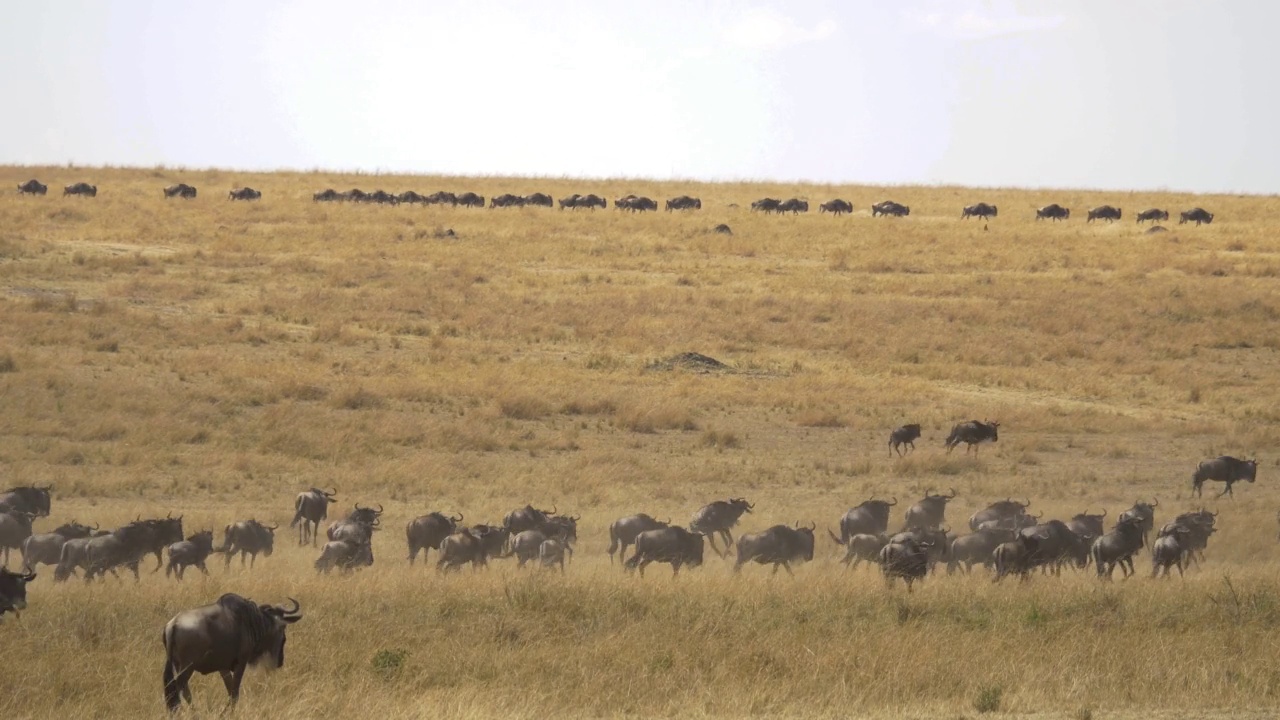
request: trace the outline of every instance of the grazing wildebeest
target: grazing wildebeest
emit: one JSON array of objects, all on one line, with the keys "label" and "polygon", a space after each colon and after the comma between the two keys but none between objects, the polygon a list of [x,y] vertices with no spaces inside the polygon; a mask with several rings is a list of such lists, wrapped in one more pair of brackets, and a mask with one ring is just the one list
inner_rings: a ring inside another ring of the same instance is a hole
[{"label": "grazing wildebeest", "polygon": [[1074,533],[1081,536],[1090,535],[1096,538],[1104,533],[1104,520],[1108,511],[1104,510],[1102,514],[1095,514],[1081,513],[1074,516],[1067,524],[1068,528]]},{"label": "grazing wildebeest", "polygon": [[841,534],[839,544],[847,545],[852,537],[859,534],[874,535],[884,534],[887,530],[891,506],[898,504],[895,496],[891,502],[873,499],[869,499],[847,511],[840,521]]},{"label": "grazing wildebeest", "polygon": [[673,568],[673,575],[677,575],[682,566],[696,567],[702,565],[704,550],[704,537],[702,533],[692,532],[677,525],[641,532],[635,539],[635,553],[624,565],[627,570],[639,569],[639,574],[642,578],[646,566],[654,562],[669,563]]},{"label": "grazing wildebeest", "polygon": [[64,196],[69,195],[75,195],[85,197],[96,197],[97,191],[96,186],[83,182],[79,182],[64,187]]},{"label": "grazing wildebeest", "polygon": [[1117,518],[1117,522],[1124,522],[1135,517],[1139,518],[1142,529],[1144,547],[1149,541],[1149,536],[1154,527],[1154,509],[1160,506],[1157,498],[1151,504],[1144,501],[1138,501],[1129,509],[1121,513]]},{"label": "grazing wildebeest", "polygon": [[701,199],[685,195],[681,195],[667,200],[665,204],[665,211],[702,209]]},{"label": "grazing wildebeest", "polygon": [[1029,579],[1031,570],[1034,569],[1037,556],[1037,551],[1041,542],[1048,538],[1044,534],[1018,534],[1013,540],[1000,544],[993,553],[993,559],[996,572],[992,582],[1000,582],[1006,575],[1017,574],[1024,581]]},{"label": "grazing wildebeest", "polygon": [[959,537],[952,541],[948,561],[948,574],[961,567],[969,574],[974,564],[980,564],[987,568],[993,567],[994,561],[993,553],[1001,544],[1013,541],[1017,532],[1011,528],[983,528],[971,534]]},{"label": "grazing wildebeest", "polygon": [[[715,501],[701,508],[692,516],[689,526],[690,531],[706,536],[711,548],[722,558],[726,557],[733,544],[731,529],[738,521],[742,514],[751,512],[755,505],[742,498],[731,498],[733,499]],[[715,540],[717,536],[721,538],[725,547],[722,553],[717,546]]]},{"label": "grazing wildebeest", "polygon": [[[458,197],[453,193],[445,191],[438,191],[426,197],[426,203],[431,205],[448,204],[455,207],[458,203]],[[480,198],[480,205],[483,205],[483,198]]]},{"label": "grazing wildebeest", "polygon": [[37,575],[33,572],[17,573],[11,572],[5,568],[0,568],[0,622],[4,621],[2,616],[7,612],[13,612],[16,618],[27,607],[26,592],[26,584],[35,580]]},{"label": "grazing wildebeest", "polygon": [[233,556],[239,552],[242,568],[245,564],[246,556],[248,556],[250,569],[252,569],[259,553],[269,557],[273,554],[274,532],[279,525],[266,526],[255,519],[228,524],[224,529],[224,542],[216,552],[224,553],[224,568],[229,568]]},{"label": "grazing wildebeest", "polygon": [[779,567],[785,568],[789,575],[793,575],[790,565],[793,562],[807,562],[813,559],[816,523],[809,528],[775,525],[762,532],[745,534],[737,540],[737,558],[733,571],[738,572],[745,563],[753,561],[760,564],[772,564],[775,575]]},{"label": "grazing wildebeest", "polygon": [[553,207],[554,203],[553,199],[550,195],[543,193],[536,192],[523,197],[523,204],[530,206]]},{"label": "grazing wildebeest", "polygon": [[777,211],[779,213],[789,212],[793,214],[806,213],[809,211],[809,204],[806,200],[802,200],[797,198],[792,198],[783,202],[778,206]]},{"label": "grazing wildebeest", "polygon": [[936,528],[941,526],[945,519],[945,513],[947,502],[956,496],[955,488],[950,488],[950,494],[932,494],[931,488],[926,490],[925,497],[907,510],[904,522],[904,527]]},{"label": "grazing wildebeest", "polygon": [[321,554],[315,563],[315,567],[321,574],[327,574],[335,567],[339,569],[341,573],[347,574],[360,567],[373,565],[374,559],[371,542],[369,538],[346,538],[328,542],[323,546]]},{"label": "grazing wildebeest", "polygon": [[902,217],[909,216],[910,212],[909,207],[893,201],[889,200],[877,203],[872,206],[872,216],[889,216]]},{"label": "grazing wildebeest", "polygon": [[1148,221],[1167,221],[1169,218],[1169,214],[1166,210],[1153,208],[1138,213],[1136,217],[1138,224]]},{"label": "grazing wildebeest", "polygon": [[1207,480],[1225,483],[1226,487],[1218,497],[1230,494],[1233,498],[1232,484],[1237,481],[1244,480],[1252,483],[1256,481],[1257,460],[1243,460],[1228,456],[1221,456],[1217,458],[1201,462],[1193,474],[1193,490],[1198,497],[1202,497],[1202,485]]},{"label": "grazing wildebeest", "polygon": [[525,204],[525,200],[523,196],[507,193],[502,195],[491,197],[489,208],[510,207],[520,207]]},{"label": "grazing wildebeest", "polygon": [[967,219],[971,217],[977,217],[985,219],[998,216],[998,210],[996,205],[988,204],[984,202],[980,202],[976,204],[964,207],[962,211],[961,219]]},{"label": "grazing wildebeest", "polygon": [[779,212],[779,208],[782,203],[781,199],[769,198],[764,198],[751,203],[751,212],[761,211],[767,213]]},{"label": "grazing wildebeest", "polygon": [[197,191],[195,187],[184,183],[179,183],[165,187],[163,192],[165,199],[170,199],[176,197],[186,199],[194,199],[197,195]]},{"label": "grazing wildebeest", "polygon": [[834,216],[838,216],[844,214],[849,214],[853,212],[853,205],[848,201],[837,198],[820,204],[819,209],[820,214],[830,212]]},{"label": "grazing wildebeest", "polygon": [[565,571],[565,553],[572,554],[572,549],[564,542],[556,538],[549,538],[540,545],[539,552],[539,558],[541,565],[545,568],[553,568],[558,566],[563,575]]},{"label": "grazing wildebeest", "polygon": [[1165,578],[1169,577],[1169,570],[1170,566],[1176,566],[1181,577],[1184,573],[1184,559],[1189,553],[1183,542],[1192,532],[1190,528],[1175,524],[1167,533],[1162,531],[1152,547],[1153,578],[1158,577],[1162,571]]},{"label": "grazing wildebeest", "polygon": [[881,550],[878,559],[888,587],[892,588],[895,579],[901,578],[906,582],[908,593],[912,591],[913,582],[922,580],[928,573],[930,565],[929,554],[932,545],[927,541],[920,541],[913,538],[907,538],[898,543],[889,542]]},{"label": "grazing wildebeest", "polygon": [[1070,218],[1070,210],[1061,206],[1056,203],[1040,208],[1036,212],[1036,222],[1047,218],[1053,221],[1066,220]]},{"label": "grazing wildebeest", "polygon": [[331,188],[330,188],[313,194],[313,202],[335,202],[343,199],[339,192]]},{"label": "grazing wildebeest", "polygon": [[427,198],[413,190],[403,192],[396,196],[397,203],[404,204],[426,204]]},{"label": "grazing wildebeest", "polygon": [[60,560],[63,546],[68,540],[86,538],[97,528],[96,524],[92,529],[73,520],[49,533],[35,534],[25,539],[21,546],[23,568],[33,570],[40,564],[57,565]]},{"label": "grazing wildebeest", "polygon": [[249,201],[260,200],[262,195],[261,192],[250,187],[233,188],[228,195],[228,200],[238,200]]},{"label": "grazing wildebeest", "polygon": [[1091,222],[1096,219],[1101,219],[1113,222],[1122,219],[1122,209],[1107,205],[1105,205],[1088,210],[1086,223]]},{"label": "grazing wildebeest", "polygon": [[670,518],[666,522],[657,520],[645,513],[641,513],[617,519],[610,527],[610,543],[608,551],[612,565],[614,558],[614,553],[617,552],[619,562],[624,561],[628,547],[634,543],[635,539],[641,532],[668,527],[670,523]]},{"label": "grazing wildebeest", "polygon": [[456,197],[456,205],[460,205],[464,207],[484,207],[486,198],[473,192],[464,192]]},{"label": "grazing wildebeest", "polygon": [[40,183],[38,180],[32,179],[18,186],[20,194],[46,195],[48,189],[47,185]]},{"label": "grazing wildebeest", "polygon": [[289,527],[299,526],[299,545],[303,545],[309,537],[315,547],[320,522],[327,518],[328,504],[336,502],[336,488],[332,491],[326,491],[314,487],[309,490],[301,493],[295,498],[295,514]]},{"label": "grazing wildebeest", "polygon": [[976,455],[978,446],[984,442],[998,442],[998,430],[999,422],[983,422],[972,420],[955,425],[944,443],[949,454],[959,443],[966,443],[966,454],[972,449]]},{"label": "grazing wildebeest", "polygon": [[47,517],[51,510],[51,495],[52,485],[42,487],[36,486],[15,487],[0,492],[0,512],[15,511],[26,512],[38,517]]},{"label": "grazing wildebeest", "polygon": [[888,543],[888,538],[883,534],[856,534],[850,537],[847,542],[843,542],[832,531],[827,531],[834,543],[847,549],[841,563],[855,568],[862,562],[877,562],[880,550]]},{"label": "grazing wildebeest", "polygon": [[101,530],[94,530],[88,537],[70,539],[63,543],[57,567],[55,569],[54,578],[55,582],[62,582],[74,575],[76,569],[88,570],[88,558],[87,551],[88,545],[93,538],[111,535],[111,531]]},{"label": "grazing wildebeest", "polygon": [[260,605],[238,595],[228,593],[223,595],[213,604],[180,612],[166,624],[162,635],[166,655],[163,673],[164,700],[169,712],[177,711],[183,698],[191,705],[190,678],[193,673],[207,674],[220,673],[229,696],[229,705],[238,702],[243,674],[249,665],[260,665],[272,669],[283,667],[287,626],[301,619],[299,602],[290,598],[293,607]]},{"label": "grazing wildebeest", "polygon": [[549,518],[558,512],[558,506],[553,507],[552,511],[540,510],[535,508],[529,504],[508,513],[503,519],[503,526],[514,535],[525,530],[535,529],[547,522]]},{"label": "grazing wildebeest", "polygon": [[371,508],[362,508],[357,501],[352,512],[347,515],[344,519],[331,523],[326,532],[328,540],[333,541],[347,540],[360,541],[371,541],[373,532],[379,529],[381,515],[384,510],[379,502],[377,509]]},{"label": "grazing wildebeest", "polygon": [[1195,222],[1197,226],[1210,223],[1214,220],[1214,215],[1201,208],[1197,207],[1189,211],[1180,212],[1180,217],[1179,224],[1184,224],[1188,222]]},{"label": "grazing wildebeest", "polygon": [[1099,578],[1111,579],[1115,566],[1120,565],[1125,579],[1134,573],[1132,556],[1144,546],[1144,534],[1141,516],[1134,515],[1127,518],[1122,516],[1112,531],[1097,538],[1092,545],[1091,554]]},{"label": "grazing wildebeest", "polygon": [[1015,525],[1014,520],[1025,515],[1031,501],[1028,499],[1024,504],[1008,498],[1004,501],[998,501],[993,503],[986,508],[972,515],[969,521],[969,526],[972,531],[977,531],[983,523],[994,521],[999,525],[1011,528]]},{"label": "grazing wildebeest", "polygon": [[480,533],[471,528],[461,528],[444,539],[441,544],[439,556],[437,563],[437,571],[459,570],[462,565],[470,563],[474,570],[487,566],[488,553],[483,542],[484,533]]},{"label": "grazing wildebeest", "polygon": [[0,548],[3,552],[4,559],[0,566],[7,568],[11,549],[20,549],[25,541],[33,535],[32,528],[32,523],[35,516],[31,512],[15,511],[0,513]]},{"label": "grazing wildebeest", "polygon": [[193,565],[199,568],[205,576],[209,574],[206,565],[206,561],[209,555],[213,553],[213,531],[201,531],[180,542],[174,543],[168,546],[169,562],[165,569],[166,578],[175,573],[177,581],[181,581],[186,567]]},{"label": "grazing wildebeest", "polygon": [[463,514],[459,513],[456,518],[445,515],[439,512],[432,512],[426,515],[420,516],[407,523],[406,532],[409,554],[409,562],[412,567],[419,552],[423,552],[424,563],[426,562],[431,549],[439,550],[442,541],[456,530],[458,522],[464,519]]}]

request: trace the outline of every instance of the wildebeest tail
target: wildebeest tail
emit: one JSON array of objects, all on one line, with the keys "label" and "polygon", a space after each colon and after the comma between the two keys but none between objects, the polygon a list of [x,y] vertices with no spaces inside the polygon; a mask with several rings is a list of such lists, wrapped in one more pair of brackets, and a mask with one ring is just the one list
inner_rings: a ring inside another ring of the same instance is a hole
[{"label": "wildebeest tail", "polygon": [[290,524],[290,528],[296,527],[299,522],[303,520],[303,509],[305,500],[303,497],[299,497],[295,503],[295,515]]},{"label": "wildebeest tail", "polygon": [[168,625],[164,631],[163,636],[166,653],[163,675],[163,691],[166,707],[171,712],[178,710],[180,706],[180,687],[176,680],[176,669],[171,654],[173,627]]},{"label": "wildebeest tail", "polygon": [[612,562],[612,557],[619,547],[619,540],[616,529],[611,526],[610,529],[610,544],[608,551]]},{"label": "wildebeest tail", "polygon": [[846,541],[837,536],[828,528],[828,533],[834,543],[842,547],[846,546]]}]

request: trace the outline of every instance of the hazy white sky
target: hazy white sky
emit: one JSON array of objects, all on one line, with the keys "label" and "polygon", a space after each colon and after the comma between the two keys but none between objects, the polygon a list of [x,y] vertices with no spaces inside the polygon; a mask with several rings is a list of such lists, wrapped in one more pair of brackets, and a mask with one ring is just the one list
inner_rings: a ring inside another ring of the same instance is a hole
[{"label": "hazy white sky", "polygon": [[0,25],[0,93],[0,163],[377,170],[423,173],[657,177],[1240,191],[1280,192],[1279,3],[1194,0],[962,0],[735,2],[726,0],[638,1],[222,0],[216,3],[80,0],[7,2]]}]

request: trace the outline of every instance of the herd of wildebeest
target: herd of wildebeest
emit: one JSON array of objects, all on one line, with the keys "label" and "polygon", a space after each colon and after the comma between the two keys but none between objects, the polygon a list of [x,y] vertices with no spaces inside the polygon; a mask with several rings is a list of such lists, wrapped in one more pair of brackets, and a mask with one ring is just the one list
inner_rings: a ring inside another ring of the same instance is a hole
[{"label": "herd of wildebeest", "polygon": [[[941,565],[949,573],[971,573],[975,564],[991,570],[995,582],[1012,575],[1027,581],[1035,570],[1059,575],[1063,568],[1095,568],[1098,578],[1110,580],[1117,566],[1125,578],[1135,575],[1134,557],[1149,545],[1154,578],[1202,561],[1218,515],[1203,509],[1179,515],[1161,526],[1152,545],[1158,500],[1140,500],[1116,516],[1110,531],[1105,528],[1107,513],[1082,512],[1064,521],[1030,513],[1031,500],[1001,499],[968,518],[969,534],[953,533],[945,513],[956,492],[946,493],[927,492],[906,510],[900,531],[889,533],[892,510],[899,500],[868,499],[847,511],[828,535],[843,551],[842,563],[856,568],[863,561],[877,564],[890,587],[901,578],[909,590]],[[126,567],[140,581],[139,565],[149,554],[177,581],[193,566],[206,575],[209,556],[222,553],[226,569],[236,554],[251,571],[259,555],[270,557],[278,525],[249,519],[225,525],[222,543],[215,547],[213,530],[203,530],[184,538],[183,517],[140,518],[108,532],[73,520],[49,532],[35,533],[32,523],[51,514],[51,487],[18,487],[0,493],[0,543],[5,559],[0,569],[0,615],[27,609],[26,587],[40,565],[54,565],[54,581],[64,581],[80,572],[87,582]],[[670,564],[674,572],[703,565],[706,544],[723,560],[736,548],[735,573],[750,562],[784,569],[814,559],[816,523],[774,526],[734,538],[732,530],[756,505],[741,497],[714,501],[695,511],[686,528],[642,512],[615,520],[609,527],[609,558],[643,577],[645,568],[654,562]],[[234,594],[225,594],[212,604],[178,613],[164,628],[165,662],[163,676],[165,704],[174,710],[191,697],[188,682],[193,673],[221,673],[232,703],[237,699],[243,671],[252,663],[282,665],[286,626],[301,618],[300,605],[258,604]],[[513,557],[520,568],[530,563],[564,572],[578,538],[578,516],[526,505],[507,514],[500,523],[463,525],[464,515],[433,512],[415,518],[406,526],[409,565],[435,551],[437,571],[485,568],[490,560]],[[314,565],[319,573],[350,572],[374,563],[373,538],[381,528],[382,504],[368,508],[356,502],[352,511],[325,527],[326,540]],[[290,527],[297,527],[299,546],[315,545],[338,491],[312,488],[295,496]],[[1255,482],[1257,462],[1225,456],[1201,462],[1192,475],[1192,491],[1199,495],[1206,480],[1226,483],[1221,495],[1231,494],[1234,481]],[[982,444],[998,442],[999,422],[973,420],[956,424],[944,442],[947,453],[962,444],[976,455]],[[889,433],[889,455],[913,453],[921,426],[909,423]],[[21,551],[21,571],[8,570],[10,549]]]},{"label": "herd of wildebeest", "polygon": [[[369,192],[356,189],[340,192],[330,188],[313,194],[313,202],[349,202],[394,205],[404,204],[445,205],[452,207],[485,207],[486,197],[473,192],[454,193],[441,190],[427,196],[411,190],[396,194],[379,189]],[[489,208],[538,207],[569,209],[604,209],[608,207],[607,199],[594,194],[575,194],[556,200],[544,193],[521,195],[507,193],[489,198]],[[796,214],[809,212],[809,201],[798,198],[787,199],[763,198],[750,204],[751,210],[765,213]],[[658,211],[658,201],[648,197],[627,195],[614,200],[614,208],[634,212]],[[902,217],[910,216],[910,207],[887,199],[871,206],[871,216]],[[963,208],[960,219],[979,218],[985,220],[998,217],[997,205],[981,202]],[[666,200],[665,211],[700,210],[703,204],[699,198],[683,195]],[[1088,210],[1087,223],[1096,220],[1117,221],[1122,219],[1122,209],[1107,204]],[[1036,210],[1035,220],[1069,220],[1071,209],[1054,203]],[[848,201],[838,198],[819,204],[819,212],[837,216],[854,213],[854,205]],[[195,187],[184,182],[162,188],[165,198],[195,199],[198,193]],[[1197,207],[1180,213],[1179,225],[1194,221],[1196,225],[1212,223],[1214,214]],[[64,195],[96,197],[98,188],[83,181],[64,187]],[[262,199],[261,191],[248,187],[237,187],[228,191],[228,199],[249,201]],[[1137,223],[1167,221],[1170,213],[1165,209],[1152,208],[1136,214]],[[20,194],[45,195],[49,187],[33,178],[17,187]]]}]

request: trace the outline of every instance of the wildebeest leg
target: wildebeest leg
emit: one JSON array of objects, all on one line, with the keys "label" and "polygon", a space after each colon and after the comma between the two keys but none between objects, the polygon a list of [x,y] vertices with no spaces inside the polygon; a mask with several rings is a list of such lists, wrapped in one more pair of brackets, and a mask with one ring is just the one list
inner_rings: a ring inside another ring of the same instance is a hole
[{"label": "wildebeest leg", "polygon": [[907,444],[909,448],[909,452],[914,452],[915,449],[913,441],[908,441]]},{"label": "wildebeest leg", "polygon": [[250,558],[249,559],[249,565],[251,571],[256,563],[256,557],[257,553],[253,552],[249,554]]},{"label": "wildebeest leg", "polygon": [[1231,495],[1232,499],[1234,499],[1232,488],[1232,481],[1226,481],[1226,487],[1224,491],[1217,496],[1220,498],[1224,495]]},{"label": "wildebeest leg", "polygon": [[409,556],[408,558],[410,566],[412,567],[419,552],[419,548],[416,543],[409,543]]},{"label": "wildebeest leg", "polygon": [[166,575],[166,579],[170,577],[170,576],[174,571],[175,567],[172,561],[166,566],[165,571]]},{"label": "wildebeest leg", "polygon": [[209,572],[204,561],[200,561],[197,565],[204,575],[207,576],[209,575]]},{"label": "wildebeest leg", "polygon": [[[788,563],[784,561],[780,564],[787,572],[790,577],[794,577],[794,574]],[[774,569],[774,573],[776,576],[778,565],[779,564],[775,564]]]},{"label": "wildebeest leg", "polygon": [[157,565],[155,569],[153,569],[153,573],[157,572],[162,568],[163,562],[161,554],[161,550],[155,550],[154,553],[157,559]]},{"label": "wildebeest leg", "polygon": [[711,547],[719,556],[723,557],[715,541],[717,533],[713,532],[705,536],[708,542]]},{"label": "wildebeest leg", "polygon": [[639,575],[642,579],[644,576],[644,571],[646,566],[652,562],[651,558],[646,557],[639,562],[637,568],[639,572]]},{"label": "wildebeest leg", "polygon": [[245,669],[244,665],[238,665],[231,671],[222,671],[221,675],[229,695],[229,704],[234,705],[238,700],[241,683]]},{"label": "wildebeest leg", "polygon": [[727,555],[734,542],[734,540],[730,529],[727,528],[722,531],[725,548],[725,555]]},{"label": "wildebeest leg", "polygon": [[175,712],[179,709],[182,697],[186,699],[187,703],[191,704],[191,695],[188,683],[193,671],[189,668],[179,673],[175,673],[175,667],[170,661],[166,661],[163,674],[165,704],[169,712]]},{"label": "wildebeest leg", "polygon": [[139,567],[140,563],[139,561],[135,561],[131,563],[130,562],[129,567],[132,571],[135,577],[135,582],[140,582]]}]

